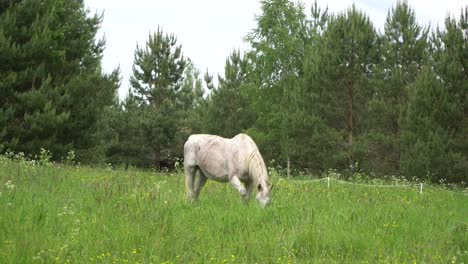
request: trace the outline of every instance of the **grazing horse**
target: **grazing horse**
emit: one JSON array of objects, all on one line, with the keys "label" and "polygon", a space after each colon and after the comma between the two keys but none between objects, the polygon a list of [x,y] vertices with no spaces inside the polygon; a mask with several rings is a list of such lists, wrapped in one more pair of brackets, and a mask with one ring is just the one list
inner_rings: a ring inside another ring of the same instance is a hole
[{"label": "grazing horse", "polygon": [[187,198],[191,201],[197,199],[200,191],[208,179],[220,182],[230,182],[239,192],[242,198],[248,201],[253,188],[257,187],[257,200],[264,208],[270,201],[269,193],[271,189],[268,185],[268,173],[263,159],[255,143],[248,135],[241,133],[230,139],[212,135],[201,134],[191,135],[184,145],[184,166],[186,182]]}]

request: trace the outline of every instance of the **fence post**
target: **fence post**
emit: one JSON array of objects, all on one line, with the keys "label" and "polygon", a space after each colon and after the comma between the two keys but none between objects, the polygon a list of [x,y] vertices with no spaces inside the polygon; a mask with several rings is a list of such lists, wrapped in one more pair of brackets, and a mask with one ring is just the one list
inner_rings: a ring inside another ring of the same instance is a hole
[{"label": "fence post", "polygon": [[327,187],[329,190],[330,186],[330,177],[327,177]]},{"label": "fence post", "polygon": [[420,183],[419,189],[419,193],[422,194],[423,188],[423,183]]}]

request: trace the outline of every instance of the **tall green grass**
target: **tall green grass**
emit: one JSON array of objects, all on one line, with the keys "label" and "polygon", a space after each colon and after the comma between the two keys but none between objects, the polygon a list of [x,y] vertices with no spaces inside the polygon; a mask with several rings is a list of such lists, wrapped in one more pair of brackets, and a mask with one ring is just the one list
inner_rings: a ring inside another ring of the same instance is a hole
[{"label": "tall green grass", "polygon": [[332,183],[328,190],[326,182],[300,182],[276,179],[270,208],[262,209],[253,200],[247,205],[242,202],[237,192],[227,184],[208,182],[202,191],[199,202],[191,204],[186,203],[183,174],[161,175],[153,173],[132,171],[126,172],[77,166],[37,165],[24,161],[13,161],[0,156],[0,263],[464,263],[468,263],[468,197],[459,192],[452,192],[439,188],[425,188],[422,195],[414,188],[376,188]]}]

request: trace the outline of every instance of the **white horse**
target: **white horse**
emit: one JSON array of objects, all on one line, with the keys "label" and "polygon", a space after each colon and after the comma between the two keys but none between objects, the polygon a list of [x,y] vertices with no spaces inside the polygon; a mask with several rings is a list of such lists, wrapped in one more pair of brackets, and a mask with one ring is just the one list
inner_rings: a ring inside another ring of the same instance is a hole
[{"label": "white horse", "polygon": [[254,141],[247,134],[239,134],[231,139],[228,139],[213,135],[199,134],[197,135],[191,135],[185,143],[184,148],[184,166],[186,182],[187,198],[191,201],[197,199],[200,191],[208,179],[214,180],[220,182],[230,182],[239,192],[241,196],[245,201],[249,200],[252,189],[256,187],[258,192],[256,198],[264,208],[270,201],[269,193],[271,189],[268,184],[268,173],[263,159]]}]

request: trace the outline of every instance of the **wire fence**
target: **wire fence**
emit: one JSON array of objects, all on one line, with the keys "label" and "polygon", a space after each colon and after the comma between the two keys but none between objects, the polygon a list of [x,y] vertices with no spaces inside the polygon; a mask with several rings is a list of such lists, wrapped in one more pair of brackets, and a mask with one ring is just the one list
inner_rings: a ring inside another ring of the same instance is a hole
[{"label": "wire fence", "polygon": [[329,177],[324,178],[309,180],[290,180],[291,182],[300,183],[306,183],[323,181],[327,181],[327,188],[330,188],[330,185],[331,181],[337,182],[339,183],[353,185],[369,187],[382,188],[397,188],[414,187],[418,187],[418,191],[421,195],[423,192],[423,183],[398,185],[387,185],[371,184],[357,183],[336,179]]}]

